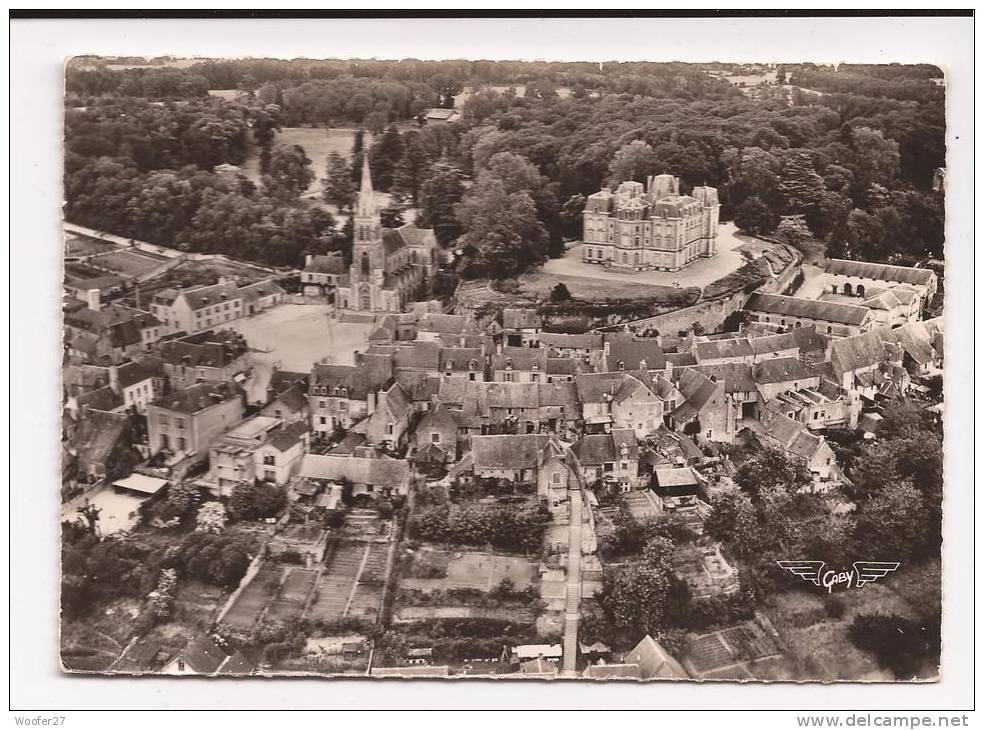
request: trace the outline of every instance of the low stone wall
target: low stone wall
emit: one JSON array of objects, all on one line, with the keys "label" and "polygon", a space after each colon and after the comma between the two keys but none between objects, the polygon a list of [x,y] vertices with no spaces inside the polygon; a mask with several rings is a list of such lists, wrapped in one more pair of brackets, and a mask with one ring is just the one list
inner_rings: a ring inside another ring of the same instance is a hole
[{"label": "low stone wall", "polygon": [[[606,329],[614,331],[626,326],[635,331],[654,329],[662,335],[675,335],[679,332],[690,330],[696,322],[708,333],[721,331],[725,320],[731,314],[744,308],[752,293],[738,290],[730,295],[700,302],[692,306]],[[757,288],[756,292],[771,293],[784,293],[791,285],[802,270],[802,257],[794,251],[795,257],[783,270]]]}]

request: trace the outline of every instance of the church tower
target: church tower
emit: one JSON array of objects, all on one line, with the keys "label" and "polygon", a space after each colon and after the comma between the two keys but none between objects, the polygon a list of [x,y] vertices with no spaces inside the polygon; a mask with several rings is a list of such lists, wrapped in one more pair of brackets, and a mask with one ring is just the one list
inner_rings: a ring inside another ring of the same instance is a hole
[{"label": "church tower", "polygon": [[354,291],[353,309],[374,309],[382,305],[378,300],[385,275],[385,259],[381,221],[374,198],[369,163],[368,150],[366,150],[363,159],[361,183],[353,218],[353,257],[350,272],[351,283]]}]

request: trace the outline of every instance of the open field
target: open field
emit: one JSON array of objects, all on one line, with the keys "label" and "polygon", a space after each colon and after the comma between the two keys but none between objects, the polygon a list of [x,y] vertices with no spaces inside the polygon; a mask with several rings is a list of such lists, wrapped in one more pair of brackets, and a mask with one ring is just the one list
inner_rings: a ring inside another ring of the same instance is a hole
[{"label": "open field", "polygon": [[475,552],[446,553],[448,557],[446,578],[405,578],[400,581],[401,588],[423,590],[446,590],[452,588],[468,588],[488,591],[507,577],[513,582],[515,590],[522,590],[533,584],[536,574],[536,565],[526,558],[514,557]]},{"label": "open field", "polygon": [[282,370],[297,372],[308,372],[314,364],[325,358],[336,364],[353,364],[353,351],[366,345],[372,324],[336,321],[328,317],[333,308],[329,305],[306,305],[284,304],[260,314],[228,323],[227,327],[243,334],[253,351],[251,355],[254,375],[248,385],[250,402],[265,399],[266,388],[275,364]]},{"label": "open field", "polygon": [[[273,141],[273,145],[299,145],[304,148],[306,155],[312,162],[311,169],[316,177],[307,189],[308,193],[320,193],[322,189],[321,179],[324,175],[328,155],[335,151],[347,160],[351,158],[356,128],[330,128],[286,127],[276,133]],[[250,156],[242,165],[243,173],[254,182],[258,183],[260,179],[259,160],[259,148],[254,148]]]}]

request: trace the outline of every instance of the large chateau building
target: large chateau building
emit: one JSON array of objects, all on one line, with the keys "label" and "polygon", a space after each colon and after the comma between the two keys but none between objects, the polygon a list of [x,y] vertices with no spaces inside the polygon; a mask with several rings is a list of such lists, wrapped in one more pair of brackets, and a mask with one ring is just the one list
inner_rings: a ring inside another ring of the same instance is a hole
[{"label": "large chateau building", "polygon": [[402,312],[422,288],[428,286],[438,263],[439,250],[432,230],[418,228],[410,223],[395,229],[383,228],[374,198],[367,154],[364,158],[361,184],[353,221],[353,257],[348,276],[340,278],[336,301],[341,309],[375,312]]},{"label": "large chateau building", "polygon": [[583,261],[609,266],[638,269],[679,270],[701,257],[716,255],[720,204],[716,188],[704,186],[695,187],[690,195],[680,195],[679,178],[668,174],[649,176],[646,185],[635,181],[623,181],[614,193],[606,187],[588,197],[583,215],[584,231]]}]

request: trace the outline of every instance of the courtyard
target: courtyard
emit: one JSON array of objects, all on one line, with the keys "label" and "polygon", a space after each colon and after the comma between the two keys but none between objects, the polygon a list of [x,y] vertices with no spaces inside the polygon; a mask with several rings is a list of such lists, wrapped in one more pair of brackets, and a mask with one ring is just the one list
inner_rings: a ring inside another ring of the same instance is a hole
[{"label": "courtyard", "polygon": [[750,258],[758,256],[770,244],[739,233],[733,222],[720,224],[718,235],[718,253],[710,258],[698,259],[679,271],[641,271],[606,268],[602,265],[585,263],[583,259],[583,243],[578,243],[568,249],[563,258],[547,260],[542,268],[543,272],[560,278],[579,277],[615,281],[631,286],[656,286],[676,288],[703,287],[725,276],[739,268]]},{"label": "courtyard", "polygon": [[353,352],[366,345],[372,323],[342,322],[332,319],[333,306],[320,304],[284,304],[254,316],[228,323],[228,327],[242,334],[250,346],[254,375],[247,385],[250,402],[265,401],[267,385],[274,367],[291,372],[309,372],[314,364],[324,359],[333,364],[354,364]]}]

